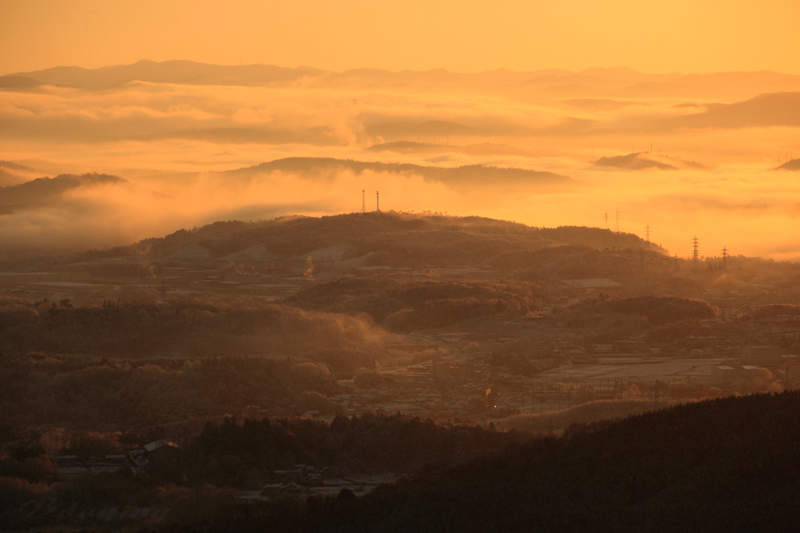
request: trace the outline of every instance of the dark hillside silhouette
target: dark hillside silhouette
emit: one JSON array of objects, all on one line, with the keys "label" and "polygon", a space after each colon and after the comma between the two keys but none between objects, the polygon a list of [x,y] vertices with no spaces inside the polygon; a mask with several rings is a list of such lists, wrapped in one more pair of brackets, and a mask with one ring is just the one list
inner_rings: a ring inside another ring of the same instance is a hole
[{"label": "dark hillside silhouette", "polygon": [[686,404],[617,421],[572,427],[562,439],[541,438],[447,471],[423,473],[409,480],[379,489],[358,500],[343,497],[308,501],[290,509],[287,502],[233,509],[217,520],[211,531],[256,531],[278,523],[286,531],[643,531],[693,531],[792,530],[800,517],[796,502],[800,494],[800,457],[796,444],[800,440],[799,393],[795,391],[774,395],[756,395]]}]

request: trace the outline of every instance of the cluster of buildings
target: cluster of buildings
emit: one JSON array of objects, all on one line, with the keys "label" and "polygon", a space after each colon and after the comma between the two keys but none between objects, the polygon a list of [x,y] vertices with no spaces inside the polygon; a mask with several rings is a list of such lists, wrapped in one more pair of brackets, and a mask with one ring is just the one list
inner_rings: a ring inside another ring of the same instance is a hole
[{"label": "cluster of buildings", "polygon": [[348,474],[344,477],[328,475],[329,467],[317,468],[312,465],[296,464],[293,469],[272,471],[268,482],[259,490],[240,491],[235,495],[241,499],[253,499],[268,500],[289,495],[306,498],[314,496],[335,497],[343,490],[348,490],[358,497],[366,494],[381,484],[393,482],[401,476],[392,473],[372,474]]},{"label": "cluster of buildings", "polygon": [[127,468],[135,475],[143,474],[148,463],[170,462],[178,459],[181,453],[181,447],[173,442],[165,440],[158,440],[147,444],[140,448],[120,454],[84,457],[77,455],[57,455],[50,457],[57,463],[56,470],[59,479],[68,479],[90,474],[109,473],[117,472]]}]

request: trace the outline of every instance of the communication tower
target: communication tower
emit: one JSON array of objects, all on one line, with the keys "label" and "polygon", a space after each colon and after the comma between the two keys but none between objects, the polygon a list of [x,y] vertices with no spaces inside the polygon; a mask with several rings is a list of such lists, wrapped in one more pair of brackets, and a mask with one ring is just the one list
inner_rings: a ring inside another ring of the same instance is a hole
[{"label": "communication tower", "polygon": [[376,191],[376,202],[377,212],[380,212],[379,197],[379,191]]},{"label": "communication tower", "polygon": [[646,227],[646,240],[647,248],[649,251],[650,247],[650,228],[649,223]]},{"label": "communication tower", "polygon": [[365,190],[362,190],[362,213],[364,213],[366,212],[365,205]]},{"label": "communication tower", "polygon": [[603,218],[607,228],[608,228],[608,215],[607,211],[606,211]]},{"label": "communication tower", "polygon": [[699,259],[698,252],[698,240],[696,236],[694,236],[693,241],[693,261],[696,265]]},{"label": "communication tower", "polygon": [[724,245],[722,252],[723,264],[723,269],[726,269],[727,260],[728,254],[727,249]]}]

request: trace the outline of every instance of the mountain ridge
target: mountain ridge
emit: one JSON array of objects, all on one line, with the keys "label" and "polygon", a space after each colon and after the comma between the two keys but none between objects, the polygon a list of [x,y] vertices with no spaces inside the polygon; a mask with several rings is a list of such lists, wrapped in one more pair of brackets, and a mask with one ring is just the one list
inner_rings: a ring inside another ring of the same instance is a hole
[{"label": "mountain ridge", "polygon": [[453,186],[492,183],[498,185],[523,185],[542,188],[567,187],[578,187],[582,183],[567,176],[545,171],[540,171],[509,167],[499,167],[479,165],[467,165],[456,167],[445,167],[425,166],[408,163],[367,162],[350,159],[341,159],[326,157],[289,157],[252,166],[223,172],[227,176],[237,177],[251,175],[260,172],[272,172],[277,171],[294,172],[307,175],[316,172],[346,169],[358,174],[364,171],[419,174],[427,181],[437,181]]},{"label": "mountain ridge", "polygon": [[58,66],[35,71],[9,73],[0,77],[0,88],[25,90],[43,84],[92,88],[112,87],[137,80],[147,82],[198,85],[232,85],[255,86],[288,84],[297,82],[304,78],[317,78],[334,84],[358,79],[360,83],[371,81],[389,85],[411,81],[441,82],[448,84],[474,83],[476,87],[495,84],[495,89],[504,91],[539,90],[569,94],[600,97],[614,94],[636,96],[682,96],[707,92],[709,84],[721,84],[730,91],[751,86],[761,86],[760,92],[775,92],[800,89],[800,76],[770,71],[706,73],[702,74],[661,74],[643,73],[627,67],[592,68],[577,72],[555,69],[545,69],[534,71],[516,71],[501,69],[472,73],[453,72],[445,69],[391,71],[372,68],[352,69],[340,72],[322,70],[304,66],[294,68],[260,64],[244,65],[218,65],[185,60],[160,61],[142,60],[128,65],[113,65],[93,69],[71,66]]}]

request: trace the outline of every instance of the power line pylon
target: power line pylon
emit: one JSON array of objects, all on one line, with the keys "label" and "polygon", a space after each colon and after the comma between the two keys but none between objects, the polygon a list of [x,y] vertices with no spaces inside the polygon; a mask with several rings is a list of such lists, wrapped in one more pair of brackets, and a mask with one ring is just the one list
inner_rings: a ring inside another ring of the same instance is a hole
[{"label": "power line pylon", "polygon": [[608,230],[608,213],[609,212],[605,211],[604,216],[604,221],[607,228]]}]

